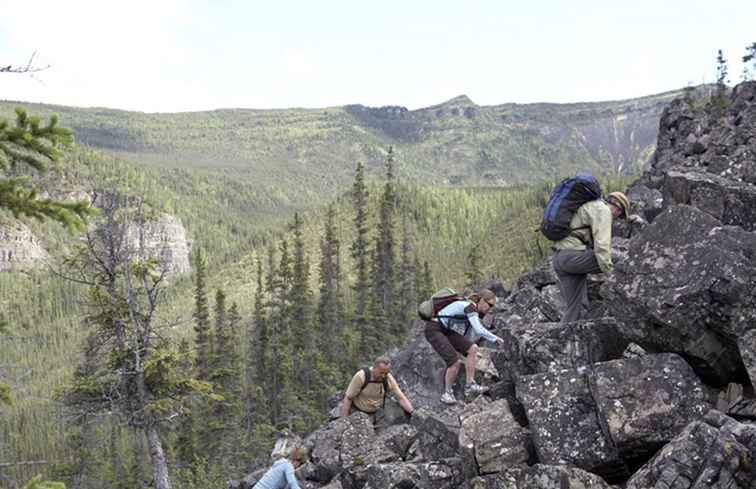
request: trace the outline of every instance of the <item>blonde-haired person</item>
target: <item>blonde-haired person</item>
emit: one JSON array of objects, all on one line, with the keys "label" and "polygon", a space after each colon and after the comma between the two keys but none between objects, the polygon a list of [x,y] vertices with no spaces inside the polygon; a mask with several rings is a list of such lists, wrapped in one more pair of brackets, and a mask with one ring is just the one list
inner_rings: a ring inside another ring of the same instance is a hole
[{"label": "blonde-haired person", "polygon": [[489,310],[495,306],[497,299],[496,295],[489,289],[484,289],[466,299],[460,299],[449,304],[439,311],[436,319],[426,322],[425,338],[444,361],[446,365],[444,375],[445,389],[440,399],[443,404],[453,404],[457,402],[453,393],[453,386],[456,381],[462,363],[458,354],[466,356],[464,361],[466,385],[464,392],[465,398],[485,393],[488,389],[476,383],[474,377],[477,364],[477,354],[478,348],[476,341],[481,337],[493,343],[501,343],[502,339],[485,328],[480,320]]},{"label": "blonde-haired person", "polygon": [[590,201],[580,206],[573,216],[570,225],[571,231],[570,235],[554,244],[553,266],[558,277],[561,294],[565,305],[561,323],[579,320],[588,305],[587,286],[587,274],[607,273],[612,271],[611,241],[612,221],[618,218],[627,218],[630,211],[630,201],[623,192],[611,192],[606,198]]},{"label": "blonde-haired person", "polygon": [[301,489],[294,474],[295,470],[301,465],[305,457],[305,453],[300,447],[294,447],[286,458],[281,458],[274,463],[271,467],[253,487],[253,489]]}]

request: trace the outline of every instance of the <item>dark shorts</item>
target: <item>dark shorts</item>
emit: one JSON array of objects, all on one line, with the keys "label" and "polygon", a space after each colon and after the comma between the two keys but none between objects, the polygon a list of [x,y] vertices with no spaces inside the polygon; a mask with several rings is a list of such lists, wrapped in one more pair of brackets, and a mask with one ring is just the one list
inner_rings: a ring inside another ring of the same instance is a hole
[{"label": "dark shorts", "polygon": [[458,353],[466,355],[473,344],[469,339],[455,332],[449,331],[442,327],[439,323],[432,321],[427,321],[425,331],[426,340],[430,343],[432,347],[442,358],[445,362],[448,368],[458,361]]}]

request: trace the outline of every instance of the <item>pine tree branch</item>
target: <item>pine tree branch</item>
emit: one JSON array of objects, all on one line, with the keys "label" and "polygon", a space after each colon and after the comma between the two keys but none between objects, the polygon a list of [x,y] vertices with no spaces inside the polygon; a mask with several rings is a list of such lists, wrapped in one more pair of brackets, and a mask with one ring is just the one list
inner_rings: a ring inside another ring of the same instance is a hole
[{"label": "pine tree branch", "polygon": [[33,62],[37,53],[38,52],[34,51],[25,66],[19,66],[21,67],[10,65],[4,66],[0,66],[0,73],[30,74],[36,73],[42,71],[49,69],[52,65],[38,66],[34,66]]}]

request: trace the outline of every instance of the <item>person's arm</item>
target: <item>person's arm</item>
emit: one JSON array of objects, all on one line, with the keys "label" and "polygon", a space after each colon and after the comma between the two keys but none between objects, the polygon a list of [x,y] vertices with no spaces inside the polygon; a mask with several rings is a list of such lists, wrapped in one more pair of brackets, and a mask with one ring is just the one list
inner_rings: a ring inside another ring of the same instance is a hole
[{"label": "person's arm", "polygon": [[341,404],[340,414],[342,417],[348,416],[352,404],[352,400],[357,396],[358,396],[366,380],[363,371],[359,370],[353,377],[346,391]]},{"label": "person's arm", "polygon": [[411,415],[414,410],[412,404],[402,391],[398,385],[398,384],[392,375],[388,373],[388,379],[389,389],[397,400],[402,408],[406,413]]},{"label": "person's arm", "polygon": [[291,463],[287,461],[285,465],[285,476],[287,484],[288,489],[301,489],[298,483],[294,474],[294,469]]},{"label": "person's arm", "polygon": [[467,313],[467,317],[476,334],[481,337],[489,341],[496,343],[500,342],[502,340],[498,336],[492,333],[482,325],[478,314],[475,310],[471,312]]},{"label": "person's arm", "polygon": [[612,213],[608,206],[602,202],[598,202],[591,210],[590,215],[590,223],[593,240],[593,249],[598,265],[602,272],[607,273],[612,271],[613,267],[611,252]]},{"label": "person's arm", "polygon": [[352,404],[352,400],[346,396],[342,399],[340,407],[340,415],[341,417],[345,417],[349,415],[349,412]]}]

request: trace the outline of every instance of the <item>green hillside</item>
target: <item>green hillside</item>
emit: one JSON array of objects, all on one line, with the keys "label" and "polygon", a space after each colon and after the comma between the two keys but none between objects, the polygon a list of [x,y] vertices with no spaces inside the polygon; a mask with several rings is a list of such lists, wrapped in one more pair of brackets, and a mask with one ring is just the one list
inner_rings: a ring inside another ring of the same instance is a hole
[{"label": "green hillside", "polygon": [[[195,169],[251,187],[245,190],[258,216],[275,215],[287,210],[308,208],[336,197],[349,184],[356,161],[364,162],[368,175],[380,175],[387,148],[393,145],[402,162],[397,170],[399,179],[444,186],[515,185],[555,178],[580,168],[604,175],[636,174],[649,159],[655,143],[659,115],[668,102],[682,93],[678,91],[622,101],[594,103],[479,106],[463,95],[438,105],[411,111],[401,107],[374,108],[357,105],[319,109],[260,110],[232,109],[189,113],[151,114],[94,108],[90,109],[22,103],[34,115],[59,114],[64,124],[74,130],[78,142],[153,168]],[[10,117],[17,102],[0,102],[0,117]]]}]

